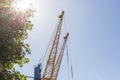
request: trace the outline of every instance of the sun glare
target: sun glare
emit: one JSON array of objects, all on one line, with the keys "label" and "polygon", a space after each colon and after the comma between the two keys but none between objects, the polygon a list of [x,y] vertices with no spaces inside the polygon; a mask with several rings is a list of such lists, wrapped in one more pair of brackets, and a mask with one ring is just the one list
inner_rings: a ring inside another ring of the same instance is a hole
[{"label": "sun glare", "polygon": [[29,8],[31,3],[30,1],[26,0],[20,0],[13,2],[14,9],[15,7],[18,11],[19,10],[23,11]]}]

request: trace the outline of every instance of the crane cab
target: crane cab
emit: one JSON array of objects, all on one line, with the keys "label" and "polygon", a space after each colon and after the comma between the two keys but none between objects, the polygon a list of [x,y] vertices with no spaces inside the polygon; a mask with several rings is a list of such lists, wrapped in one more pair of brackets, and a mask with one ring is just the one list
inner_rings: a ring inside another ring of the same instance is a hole
[{"label": "crane cab", "polygon": [[41,80],[41,64],[38,64],[34,69],[34,80]]}]

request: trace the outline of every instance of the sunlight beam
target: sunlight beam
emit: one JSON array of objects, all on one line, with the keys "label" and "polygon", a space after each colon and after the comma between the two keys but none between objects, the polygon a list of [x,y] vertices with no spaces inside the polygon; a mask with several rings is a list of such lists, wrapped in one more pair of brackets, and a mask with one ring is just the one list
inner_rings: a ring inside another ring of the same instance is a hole
[{"label": "sunlight beam", "polygon": [[17,1],[13,2],[13,7],[17,10],[24,11],[28,9],[29,9],[30,5],[31,4],[33,3],[29,0],[15,0]]}]

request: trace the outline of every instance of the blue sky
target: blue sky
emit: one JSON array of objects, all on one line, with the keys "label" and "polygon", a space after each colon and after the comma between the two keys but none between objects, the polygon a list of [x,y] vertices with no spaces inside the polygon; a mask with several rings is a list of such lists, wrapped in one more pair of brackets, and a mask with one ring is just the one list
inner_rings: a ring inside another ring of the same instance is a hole
[{"label": "blue sky", "polygon": [[[34,65],[36,65],[41,57],[41,55],[46,47],[48,43],[49,39],[52,34],[54,29],[57,24],[58,20],[58,15],[62,13],[60,12],[65,9],[65,17],[63,23],[63,27],[66,27],[68,32],[70,33],[70,39],[71,53],[72,61],[74,76],[74,80],[120,80],[120,8],[120,1],[118,0],[32,0],[34,1],[34,5],[36,9],[35,17],[32,20],[34,25],[33,30],[29,32],[29,38],[25,41],[31,45],[32,54],[27,57],[30,57],[31,62],[30,63],[26,65],[21,69],[17,68],[21,71],[21,73],[33,76],[34,70],[33,72]],[[67,64],[63,64],[63,63],[67,63],[64,56],[63,62],[61,67],[60,75],[58,80],[68,80],[65,75],[67,72],[65,71],[67,67],[62,66]]]}]

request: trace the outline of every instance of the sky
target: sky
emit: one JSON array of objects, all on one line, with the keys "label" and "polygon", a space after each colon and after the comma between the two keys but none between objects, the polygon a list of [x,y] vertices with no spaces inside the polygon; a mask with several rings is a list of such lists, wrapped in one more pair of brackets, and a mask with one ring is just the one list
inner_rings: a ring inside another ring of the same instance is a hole
[{"label": "sky", "polygon": [[[29,31],[29,36],[27,40],[25,42],[30,44],[32,52],[32,54],[27,56],[30,58],[30,63],[23,66],[25,67],[21,68],[16,67],[20,72],[26,75],[33,76],[34,74],[34,65],[38,64],[42,54],[47,46],[50,38],[51,38],[53,32],[55,27],[57,26],[58,21],[58,17],[63,9],[65,12],[63,24],[63,31],[65,26],[66,27],[66,31],[70,33],[69,39],[70,43],[69,42],[70,47],[72,62],[74,78],[73,80],[120,80],[120,8],[120,1],[118,0],[33,0],[33,3],[36,10],[35,15],[32,19],[34,26],[32,30],[33,31]],[[66,70],[67,70],[66,64],[66,57],[64,56],[61,67],[60,73],[58,78],[60,78],[57,80],[69,80],[67,76],[66,75],[68,74]],[[31,80],[33,79],[28,79]]]}]

